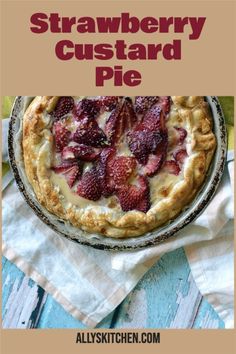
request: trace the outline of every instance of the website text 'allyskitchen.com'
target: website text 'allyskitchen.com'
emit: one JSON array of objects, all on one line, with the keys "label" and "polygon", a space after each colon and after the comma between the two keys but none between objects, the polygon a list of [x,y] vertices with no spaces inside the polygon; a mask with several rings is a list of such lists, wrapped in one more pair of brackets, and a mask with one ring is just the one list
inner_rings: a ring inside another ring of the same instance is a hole
[{"label": "website text 'allyskitchen.com'", "polygon": [[160,332],[78,332],[76,336],[76,343],[83,344],[106,344],[114,343],[121,344],[126,343],[124,344],[131,343],[129,344],[138,343],[160,343]]}]

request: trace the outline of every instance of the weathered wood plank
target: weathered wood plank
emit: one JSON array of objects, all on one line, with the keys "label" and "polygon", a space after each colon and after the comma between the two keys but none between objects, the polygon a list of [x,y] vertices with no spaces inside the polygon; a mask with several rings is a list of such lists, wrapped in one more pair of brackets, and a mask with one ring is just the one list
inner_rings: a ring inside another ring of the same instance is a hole
[{"label": "weathered wood plank", "polygon": [[[44,309],[41,314],[40,319],[38,323],[38,328],[71,328],[84,329],[87,327],[83,323],[73,317],[63,309],[63,307],[59,304],[49,295],[46,304],[44,305]],[[100,322],[97,328],[110,328],[111,323],[113,315],[113,311],[109,316],[107,316],[104,320]]]},{"label": "weathered wood plank", "polygon": [[49,295],[47,300],[45,304],[38,323],[38,328],[75,328],[84,329],[85,327],[81,322],[74,318],[62,308],[63,307],[59,304]]},{"label": "weathered wood plank", "polygon": [[[116,317],[113,323],[114,328],[194,328],[211,328],[210,325],[215,326],[212,328],[223,328],[224,324],[212,308],[202,297],[198,290],[190,272],[190,269],[185,255],[183,249],[179,249],[164,256],[154,265],[120,306],[116,313]],[[203,313],[203,307],[207,309],[207,314]]]},{"label": "weathered wood plank", "polygon": [[225,325],[223,321],[209,304],[206,299],[203,298],[199,308],[198,313],[195,319],[194,323],[193,328],[199,328],[197,329],[206,328],[204,329],[209,328],[213,329],[220,328],[225,328]]},{"label": "weathered wood plank", "polygon": [[19,283],[23,281],[24,275],[24,274],[18,270],[19,269],[3,257],[2,266],[2,314],[3,318],[5,317],[6,307],[6,305],[13,289],[13,284],[16,279]]},{"label": "weathered wood plank", "polygon": [[198,310],[202,300],[202,296],[199,291],[192,277],[190,272],[187,280],[189,283],[189,287],[187,295],[182,293],[181,289],[177,289],[176,294],[177,296],[176,303],[178,307],[174,317],[170,324],[170,328],[192,328],[196,317],[198,312]]},{"label": "weathered wood plank", "polygon": [[37,326],[37,323],[45,301],[46,301],[47,295],[42,288],[39,287],[27,277],[23,273],[19,273],[17,268],[9,262],[5,262],[3,268],[3,289],[7,291],[8,295],[3,304],[3,319],[2,324],[3,328],[33,328]]},{"label": "weathered wood plank", "polygon": [[[4,257],[2,257],[2,286],[3,300],[2,302],[3,328],[77,328],[84,329],[85,327],[82,322],[74,318],[61,307],[51,296],[46,294],[42,288],[36,285],[32,280],[27,277],[13,264]],[[113,312],[108,316],[99,324],[98,328],[109,328],[113,317]]]},{"label": "weathered wood plank", "polygon": [[6,264],[7,260],[5,257],[2,257],[2,270],[4,266]]}]

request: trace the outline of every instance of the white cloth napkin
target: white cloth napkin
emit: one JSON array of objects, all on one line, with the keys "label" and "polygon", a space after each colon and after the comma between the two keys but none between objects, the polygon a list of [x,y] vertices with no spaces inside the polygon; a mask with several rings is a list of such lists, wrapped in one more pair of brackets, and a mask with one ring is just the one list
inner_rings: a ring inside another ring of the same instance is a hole
[{"label": "white cloth napkin", "polygon": [[207,241],[197,244],[193,244],[184,248],[190,265],[193,276],[198,287],[202,294],[206,297],[208,301],[223,320],[226,328],[234,328],[234,240],[233,232],[234,228],[233,214],[234,208],[233,202],[234,190],[234,174],[233,151],[228,152],[227,165],[230,177],[232,198],[230,202],[225,198],[221,200],[219,192],[215,197],[210,206],[216,208],[216,214],[219,218],[223,218],[222,210],[228,208],[227,214],[229,217],[228,221],[225,220],[224,226],[217,232],[219,225],[223,225],[224,221],[217,220],[216,226],[215,214],[209,216],[208,222],[210,227],[217,236],[211,241]]},{"label": "white cloth napkin", "polygon": [[[109,314],[123,300],[149,268],[165,253],[184,246],[187,254],[194,277],[200,290],[208,299],[225,322],[227,328],[233,327],[233,221],[233,200],[228,168],[227,167],[222,181],[214,198],[203,214],[193,223],[189,225],[167,241],[157,246],[137,251],[117,252],[100,251],[86,246],[81,246],[59,236],[40,221],[26,203],[18,191],[15,183],[8,186],[3,193],[3,254],[49,293],[70,313],[89,327],[93,327]],[[231,155],[229,165],[231,170],[233,157]]]}]

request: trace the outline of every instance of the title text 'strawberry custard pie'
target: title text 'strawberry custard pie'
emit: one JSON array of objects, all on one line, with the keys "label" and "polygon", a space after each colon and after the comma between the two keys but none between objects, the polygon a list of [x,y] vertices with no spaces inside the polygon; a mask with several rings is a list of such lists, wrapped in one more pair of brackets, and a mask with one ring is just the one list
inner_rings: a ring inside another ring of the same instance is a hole
[{"label": "title text 'strawberry custard pie'", "polygon": [[216,146],[216,140],[212,130],[212,122],[210,110],[206,101],[200,96],[138,96],[134,97],[112,96],[74,96],[37,96],[26,111],[23,121],[23,151],[26,174],[40,204],[53,214],[77,227],[87,231],[111,237],[121,238],[141,235],[175,218],[194,198],[205,178]]}]

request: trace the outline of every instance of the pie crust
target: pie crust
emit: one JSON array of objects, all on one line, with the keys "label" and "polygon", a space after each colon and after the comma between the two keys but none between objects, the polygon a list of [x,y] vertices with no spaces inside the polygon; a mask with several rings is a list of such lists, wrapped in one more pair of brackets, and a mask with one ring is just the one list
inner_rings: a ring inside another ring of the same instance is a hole
[{"label": "pie crust", "polygon": [[[72,190],[68,185],[63,175],[54,172],[52,167],[55,163],[55,143],[52,129],[53,119],[52,113],[59,100],[59,96],[36,96],[26,111],[23,118],[23,153],[26,175],[40,204],[53,214],[62,219],[69,222],[76,227],[92,233],[98,233],[104,236],[120,238],[139,236],[172,220],[193,200],[200,188],[205,178],[215,150],[216,144],[215,136],[212,130],[212,118],[210,109],[203,96],[171,96],[171,103],[170,110],[166,118],[166,127],[168,131],[168,147],[166,160],[172,159],[173,152],[176,148],[173,138],[173,129],[183,128],[186,132],[184,146],[188,155],[182,163],[180,173],[177,175],[170,173],[163,167],[153,176],[148,178],[150,189],[150,209],[146,212],[135,210],[123,211],[116,195],[112,195],[108,197],[102,197],[96,201],[89,200],[80,196],[76,192],[76,186]],[[120,156],[133,156],[127,145],[122,144],[118,147]],[[104,123],[112,112],[105,112],[103,118],[99,124],[103,129]],[[84,96],[72,97],[76,102],[82,100]]]}]

